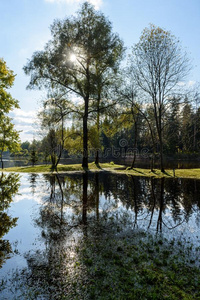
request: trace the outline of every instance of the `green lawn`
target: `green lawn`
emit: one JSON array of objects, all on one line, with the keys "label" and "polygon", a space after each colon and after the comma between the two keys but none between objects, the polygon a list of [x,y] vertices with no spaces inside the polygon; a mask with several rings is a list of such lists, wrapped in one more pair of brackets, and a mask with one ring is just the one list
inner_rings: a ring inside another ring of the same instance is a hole
[{"label": "green lawn", "polygon": [[[35,166],[14,167],[6,168],[3,170],[6,172],[14,172],[33,173],[51,173],[52,171],[51,166],[49,165],[37,165]],[[79,171],[83,171],[85,170],[82,166],[81,164],[73,164],[65,165],[59,164],[57,170],[59,172]],[[89,163],[89,167],[88,170],[95,171],[100,170],[105,168],[109,168],[113,169],[117,166],[109,163],[100,164],[102,165],[98,166],[94,163]]]},{"label": "green lawn", "polygon": [[[124,174],[136,176],[155,177],[155,178],[168,177],[174,177],[174,171],[167,169],[163,174],[160,170],[156,169],[153,172],[149,169],[135,168],[131,170],[122,165],[118,165],[111,163],[103,163],[98,166],[94,163],[89,163],[88,171],[96,171],[105,170],[121,174]],[[52,172],[50,165],[38,165],[36,166],[13,167],[4,169],[5,172],[14,172],[35,173],[48,173]],[[175,169],[175,178],[191,178],[200,179],[200,169]],[[80,171],[86,170],[82,168],[81,164],[75,164],[63,165],[59,164],[57,170],[59,174],[59,172]]]}]

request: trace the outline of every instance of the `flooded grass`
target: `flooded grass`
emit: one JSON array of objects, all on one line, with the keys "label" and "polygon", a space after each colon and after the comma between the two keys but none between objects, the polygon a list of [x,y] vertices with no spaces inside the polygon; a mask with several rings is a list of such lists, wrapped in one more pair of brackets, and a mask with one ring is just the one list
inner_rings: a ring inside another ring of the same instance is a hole
[{"label": "flooded grass", "polygon": [[[200,261],[198,255],[198,249],[195,250],[198,257],[194,257],[194,252],[190,245],[172,240],[171,242],[159,236],[155,237],[146,233],[134,231],[136,232],[114,235],[108,232],[99,239],[99,235],[90,237],[85,236],[79,244],[72,245],[67,249],[57,249],[57,252],[51,253],[49,264],[41,263],[41,261],[45,261],[45,255],[43,252],[43,259],[31,257],[30,269],[25,269],[17,272],[7,281],[2,282],[0,286],[0,291],[4,291],[4,286],[10,287],[17,295],[12,299],[60,299],[71,300],[80,299],[89,300],[93,299],[98,300],[145,299],[184,299],[186,300],[199,299],[200,295],[200,271],[197,265]],[[40,257],[40,252],[36,254]]]},{"label": "flooded grass", "polygon": [[87,284],[83,285],[83,292],[79,295],[84,294],[88,295],[88,299],[175,299],[199,299],[200,295],[199,285],[200,283],[200,270],[194,265],[194,261],[190,257],[190,252],[181,245],[177,245],[173,240],[171,243],[161,238],[153,238],[151,235],[139,234],[131,234],[124,236],[120,236],[113,238],[108,237],[104,240],[91,241],[88,239],[81,251],[82,262],[87,266]]}]

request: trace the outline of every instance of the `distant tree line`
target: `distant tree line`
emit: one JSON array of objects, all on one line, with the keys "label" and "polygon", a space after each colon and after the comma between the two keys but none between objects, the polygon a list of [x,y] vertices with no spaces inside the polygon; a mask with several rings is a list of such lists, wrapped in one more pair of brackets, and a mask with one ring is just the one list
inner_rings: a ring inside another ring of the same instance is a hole
[{"label": "distant tree line", "polygon": [[[147,150],[147,157],[151,158],[154,150],[155,150],[155,156],[159,156],[159,141],[155,139],[155,149],[153,144],[150,130],[147,122],[140,114],[132,115],[131,111],[121,112],[121,111],[112,115],[108,115],[100,121],[99,140],[95,140],[96,136],[95,132],[96,128],[94,124],[90,124],[88,131],[89,135],[88,143],[89,145],[89,158],[95,161],[97,148],[99,152],[99,159],[106,159],[113,160],[113,154],[118,155],[117,158],[131,156],[132,160],[135,154],[140,155],[143,149]],[[200,150],[200,108],[193,105],[187,99],[173,98],[170,109],[167,114],[167,123],[164,129],[163,138],[163,152],[165,156],[177,158],[192,157],[197,156]],[[39,140],[27,141],[21,143],[21,150],[10,155],[12,156],[25,157],[30,163],[34,164],[38,162],[49,163],[54,164],[60,153],[60,146],[59,142],[61,137],[59,129],[51,129],[48,134]],[[77,122],[77,126],[74,125],[67,129],[64,129],[64,136],[67,137],[64,143],[62,151],[62,158],[74,157],[73,158],[81,157],[81,127]],[[150,112],[145,111],[145,113],[151,123],[155,122]],[[156,130],[154,126],[153,133],[156,137]]]}]

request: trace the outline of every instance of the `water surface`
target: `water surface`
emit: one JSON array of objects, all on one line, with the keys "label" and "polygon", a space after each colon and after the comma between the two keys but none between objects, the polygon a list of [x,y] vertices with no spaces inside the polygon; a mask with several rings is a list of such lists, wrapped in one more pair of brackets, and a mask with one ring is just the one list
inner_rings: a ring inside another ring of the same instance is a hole
[{"label": "water surface", "polygon": [[[154,235],[158,235],[171,240],[173,239],[193,244],[196,250],[200,245],[200,180],[178,179],[155,179],[114,174],[107,172],[99,172],[97,173],[73,173],[66,175],[51,175],[25,174],[21,175],[11,174],[1,174],[0,187],[1,191],[0,204],[1,221],[0,226],[1,241],[0,262],[0,280],[2,284],[0,290],[0,299],[35,299],[36,290],[38,294],[37,299],[50,299],[51,290],[55,289],[56,267],[63,274],[62,279],[66,276],[77,276],[74,272],[74,264],[79,263],[77,252],[80,242],[89,237],[98,241],[104,239],[106,235],[116,235],[141,232],[148,232]],[[51,299],[63,299],[55,296]],[[21,287],[26,285],[26,291]],[[48,279],[49,269],[51,273]]]}]

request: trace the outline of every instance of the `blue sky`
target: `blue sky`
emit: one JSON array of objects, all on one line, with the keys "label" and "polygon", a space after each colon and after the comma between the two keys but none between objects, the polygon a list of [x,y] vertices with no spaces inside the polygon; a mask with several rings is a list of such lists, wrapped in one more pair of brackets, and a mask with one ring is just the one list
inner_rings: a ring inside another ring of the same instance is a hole
[{"label": "blue sky", "polygon": [[[49,28],[54,19],[61,19],[75,13],[83,1],[79,0],[0,0],[0,10],[1,14],[0,23],[0,56],[7,62],[7,66],[17,74],[14,86],[10,91],[15,98],[19,100],[21,110],[16,110],[11,114],[18,130],[24,130],[21,134],[22,140],[32,139],[36,128],[32,125],[35,121],[34,118],[42,100],[45,96],[45,92],[25,90],[30,78],[24,75],[22,68],[31,57],[34,51],[38,50],[42,50],[45,44],[50,38],[50,32]],[[105,14],[112,23],[114,32],[118,32],[119,36],[123,39],[125,46],[129,48],[133,45],[138,42],[140,36],[143,29],[152,23],[172,32],[181,42],[183,47],[188,53],[192,60],[193,68],[189,77],[188,81],[200,82],[200,0],[89,0],[93,4]]]}]

